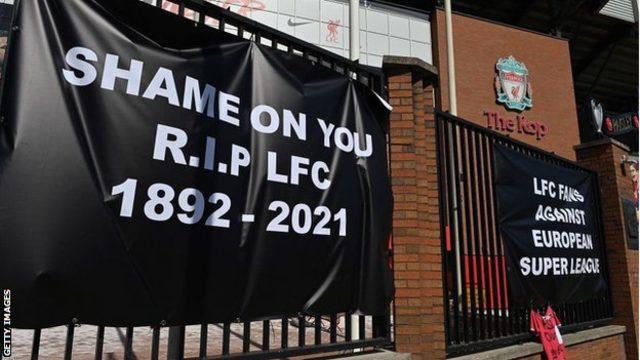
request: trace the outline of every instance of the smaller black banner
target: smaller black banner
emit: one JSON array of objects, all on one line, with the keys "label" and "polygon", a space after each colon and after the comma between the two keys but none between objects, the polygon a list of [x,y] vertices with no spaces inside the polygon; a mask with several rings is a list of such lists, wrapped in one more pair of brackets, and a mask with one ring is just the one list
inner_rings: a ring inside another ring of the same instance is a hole
[{"label": "smaller black banner", "polygon": [[494,149],[495,175],[500,233],[504,244],[508,267],[509,286],[512,299],[517,302],[533,302],[539,305],[549,302],[554,303],[579,302],[603,295],[607,287],[603,275],[606,270],[601,254],[602,241],[598,230],[595,198],[596,192],[592,174],[551,164],[495,144]]}]

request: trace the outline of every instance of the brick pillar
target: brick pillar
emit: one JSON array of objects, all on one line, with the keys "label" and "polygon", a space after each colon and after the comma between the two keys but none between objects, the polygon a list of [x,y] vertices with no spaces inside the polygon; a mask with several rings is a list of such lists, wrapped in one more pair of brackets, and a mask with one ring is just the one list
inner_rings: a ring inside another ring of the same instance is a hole
[{"label": "brick pillar", "polygon": [[392,57],[385,57],[384,66],[388,81],[390,104],[394,107],[390,119],[390,146],[391,176],[394,198],[393,232],[394,252],[394,267],[396,291],[395,300],[395,338],[397,351],[412,353],[414,359],[445,359],[445,350],[441,250],[436,163],[435,127],[433,110],[434,102],[432,79],[435,74],[433,68],[417,59]]},{"label": "brick pillar", "polygon": [[612,139],[604,139],[580,145],[575,146],[577,161],[582,165],[598,173],[599,177],[601,202],[602,210],[612,298],[614,314],[614,324],[626,326],[626,342],[627,359],[638,359],[638,251],[629,249],[627,245],[627,229],[624,219],[621,198],[633,199],[633,188],[628,165],[622,163],[623,156],[629,155],[629,149],[624,145]]}]

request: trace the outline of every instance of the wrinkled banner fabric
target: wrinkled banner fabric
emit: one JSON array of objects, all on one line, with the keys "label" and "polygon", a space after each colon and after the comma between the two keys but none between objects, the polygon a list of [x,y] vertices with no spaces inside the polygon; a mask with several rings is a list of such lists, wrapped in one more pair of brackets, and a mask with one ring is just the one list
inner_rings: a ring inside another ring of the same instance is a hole
[{"label": "wrinkled banner fabric", "polygon": [[391,211],[385,137],[388,110],[370,89],[321,65],[189,21],[137,1],[75,0],[22,0],[19,7],[6,70],[0,140],[0,287],[12,290],[12,318],[14,327],[45,327],[69,323],[74,317],[81,323],[112,326],[159,324],[171,325],[273,318],[287,315],[350,312],[382,316],[387,311],[393,288],[388,251]]},{"label": "wrinkled banner fabric", "polygon": [[606,295],[606,284],[604,276],[606,269],[602,248],[604,244],[599,228],[596,196],[597,190],[593,175],[588,172],[555,165],[529,156],[496,143],[493,147],[494,153],[494,171],[498,209],[497,213],[501,237],[504,244],[511,301],[526,304],[532,303],[537,305],[571,303],[600,298]]}]

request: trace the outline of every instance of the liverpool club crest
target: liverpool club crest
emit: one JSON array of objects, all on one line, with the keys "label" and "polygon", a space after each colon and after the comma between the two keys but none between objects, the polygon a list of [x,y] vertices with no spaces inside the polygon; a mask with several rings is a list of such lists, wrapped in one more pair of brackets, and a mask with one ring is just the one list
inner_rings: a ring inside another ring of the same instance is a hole
[{"label": "liverpool club crest", "polygon": [[524,64],[516,60],[512,55],[506,58],[499,58],[496,67],[498,74],[495,79],[495,85],[497,96],[497,101],[504,104],[507,108],[521,111],[532,107],[532,91],[530,83],[528,81],[528,70]]}]

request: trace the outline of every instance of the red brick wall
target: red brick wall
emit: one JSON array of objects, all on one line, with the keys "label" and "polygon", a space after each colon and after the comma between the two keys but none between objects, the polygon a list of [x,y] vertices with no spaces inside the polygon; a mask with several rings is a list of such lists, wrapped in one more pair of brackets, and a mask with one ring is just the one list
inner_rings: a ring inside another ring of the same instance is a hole
[{"label": "red brick wall", "polygon": [[[539,141],[534,136],[512,132],[510,136],[574,160],[573,145],[579,144],[579,136],[569,50],[567,41],[556,38],[497,24],[458,14],[453,14],[453,25],[457,94],[458,116],[485,126],[487,122],[482,112],[486,110],[495,112],[504,117],[515,119],[518,114],[524,115],[527,119],[543,122],[550,128],[548,134]],[[503,105],[496,102],[496,95],[494,87],[495,67],[498,58],[512,55],[519,61],[524,62],[528,69],[533,95],[533,107],[521,113],[506,109]],[[441,88],[439,94],[442,110],[449,110],[447,60],[444,14],[442,10],[437,10],[433,16],[432,29],[434,41],[434,65],[438,66]]]},{"label": "red brick wall", "polygon": [[[617,335],[571,346],[567,348],[567,359],[584,360],[626,360],[625,351],[624,339],[622,335]],[[519,360],[543,360],[547,358],[540,354],[538,355],[521,358]]]},{"label": "red brick wall", "polygon": [[445,351],[441,257],[435,148],[435,133],[433,112],[424,109],[433,109],[433,88],[425,84],[421,77],[407,68],[398,67],[387,70],[390,103],[394,108],[390,117],[390,146],[391,174],[394,197],[393,231],[395,283],[396,287],[395,308],[395,338],[397,351],[414,353],[414,359],[445,359]]},{"label": "red brick wall", "polygon": [[628,168],[621,163],[623,155],[628,155],[627,151],[611,142],[584,145],[576,150],[577,158],[580,164],[597,172],[599,176],[600,189],[611,289],[614,311],[614,323],[627,327],[626,341],[627,357],[631,359],[638,358],[638,264],[638,251],[627,249],[626,230],[620,197],[633,199],[633,190]]}]

